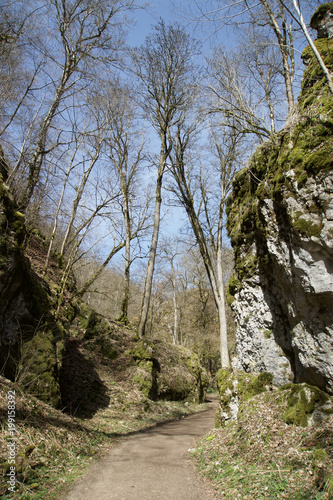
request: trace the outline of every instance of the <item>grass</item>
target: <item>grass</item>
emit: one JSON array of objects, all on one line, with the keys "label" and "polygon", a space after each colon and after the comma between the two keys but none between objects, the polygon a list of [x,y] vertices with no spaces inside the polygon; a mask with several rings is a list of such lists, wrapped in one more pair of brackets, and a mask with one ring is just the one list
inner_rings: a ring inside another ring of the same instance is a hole
[{"label": "grass", "polygon": [[[281,411],[275,402],[273,393],[259,395],[244,404],[237,421],[230,423],[227,427],[213,430],[201,440],[198,446],[192,453],[200,473],[210,480],[218,493],[219,500],[234,499],[249,500],[272,499],[307,500],[333,499],[333,491],[330,485],[333,467],[333,420],[332,415],[319,426],[306,428],[285,424],[280,415]],[[325,450],[318,455],[326,456],[326,462],[316,464],[314,459],[319,450]]]}]

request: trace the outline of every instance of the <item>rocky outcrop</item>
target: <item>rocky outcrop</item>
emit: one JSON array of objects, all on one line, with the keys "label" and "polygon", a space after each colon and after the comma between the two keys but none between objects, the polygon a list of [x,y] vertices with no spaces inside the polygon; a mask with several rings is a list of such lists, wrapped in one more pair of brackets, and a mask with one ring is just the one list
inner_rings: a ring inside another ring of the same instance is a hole
[{"label": "rocky outcrop", "polygon": [[329,2],[321,5],[314,14],[311,19],[310,24],[311,28],[317,30],[318,38],[333,38],[333,2]]},{"label": "rocky outcrop", "polygon": [[24,254],[24,240],[26,233],[24,218],[23,214],[18,211],[9,189],[6,184],[7,176],[7,165],[0,149],[0,373],[9,379],[17,381],[34,395],[57,406],[60,401],[60,395],[58,381],[58,371],[60,366],[63,347],[63,334],[49,312],[52,310],[50,295],[47,284],[32,271],[29,261]]},{"label": "rocky outcrop", "polygon": [[151,342],[137,342],[139,343],[127,353],[136,361],[136,369],[133,375],[133,381],[138,384],[141,391],[148,397],[154,400],[184,400],[201,403],[204,401],[206,392],[209,382],[205,369],[201,365],[198,356],[194,353],[185,348],[169,344],[163,341],[155,340]]},{"label": "rocky outcrop", "polygon": [[238,420],[239,413],[243,413],[253,412],[255,407],[255,399],[259,394],[267,393],[265,398],[267,403],[272,399],[275,405],[279,407],[280,411],[280,418],[289,425],[295,425],[305,427],[319,424],[333,414],[333,398],[316,387],[305,383],[297,384],[287,384],[280,388],[276,389],[272,387],[272,374],[265,372],[258,374],[250,374],[237,370],[230,371],[226,369],[222,369],[216,375],[219,394],[219,402],[216,413],[215,422],[215,427],[224,427],[233,421]]},{"label": "rocky outcrop", "polygon": [[[259,148],[250,161],[248,167],[240,172],[235,179],[233,193],[228,202],[228,225],[231,241],[235,251],[236,269],[229,286],[229,301],[232,305],[237,325],[238,366],[247,371],[259,372],[267,371],[273,374],[275,384],[279,385],[290,382],[305,382],[333,394],[333,196],[333,98],[328,89],[325,78],[309,46],[302,55],[307,66],[304,75],[301,94],[295,112],[281,132]],[[333,39],[326,36],[315,42],[327,66],[332,70]]]}]

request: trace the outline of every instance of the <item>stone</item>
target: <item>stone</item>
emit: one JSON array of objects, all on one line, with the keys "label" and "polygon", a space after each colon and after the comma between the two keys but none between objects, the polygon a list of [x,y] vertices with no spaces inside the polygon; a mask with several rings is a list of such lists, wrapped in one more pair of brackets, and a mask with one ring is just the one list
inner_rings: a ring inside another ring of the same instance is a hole
[{"label": "stone", "polygon": [[[307,383],[333,395],[333,145],[332,140],[333,118],[333,97],[327,89],[326,81],[312,52],[306,48],[308,64],[304,74],[305,81],[294,116],[273,138],[258,148],[249,162],[249,166],[238,173],[234,180],[233,191],[227,202],[228,219],[227,224],[229,234],[235,253],[235,272],[230,281],[228,298],[235,316],[238,362],[233,364],[250,373],[267,371],[272,374],[274,384],[279,386],[288,383]],[[317,44],[331,71],[333,62],[329,54],[333,41],[319,40]],[[333,3],[322,6],[314,17],[315,24],[332,12]],[[250,169],[254,176],[247,175]]]},{"label": "stone", "polygon": [[317,31],[318,38],[333,38],[333,2],[327,2],[329,3],[322,4],[313,15],[310,21],[310,26]]}]

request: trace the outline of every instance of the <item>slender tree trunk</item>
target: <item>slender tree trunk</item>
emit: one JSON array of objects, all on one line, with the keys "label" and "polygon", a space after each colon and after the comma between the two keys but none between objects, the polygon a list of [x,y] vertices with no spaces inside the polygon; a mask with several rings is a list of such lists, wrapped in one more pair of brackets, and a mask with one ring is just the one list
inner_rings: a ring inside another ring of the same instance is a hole
[{"label": "slender tree trunk", "polygon": [[221,174],[221,197],[220,201],[218,225],[217,240],[217,253],[216,257],[217,273],[217,301],[219,318],[220,336],[221,362],[222,368],[229,368],[230,366],[228,345],[226,313],[225,296],[223,278],[222,249],[223,216],[226,193],[225,178],[224,180],[225,173],[225,169],[222,169]]},{"label": "slender tree trunk", "polygon": [[98,159],[102,145],[105,131],[103,135],[91,160],[90,165],[86,172],[85,172],[77,191],[76,196],[73,202],[71,217],[67,227],[65,235],[61,246],[60,255],[63,256],[65,252],[67,242],[71,232],[75,218],[77,214],[78,207],[84,192],[85,187],[92,170]]},{"label": "slender tree trunk", "polygon": [[166,137],[162,134],[160,156],[156,186],[154,218],[152,239],[151,244],[148,264],[143,297],[140,319],[138,329],[138,336],[142,339],[145,334],[146,325],[148,316],[152,287],[155,262],[157,247],[160,223],[160,216],[162,199],[161,195],[162,185],[162,180],[168,154],[167,150]]},{"label": "slender tree trunk", "polygon": [[71,163],[66,174],[62,189],[56,212],[54,222],[52,233],[50,239],[47,255],[44,265],[43,272],[43,274],[45,274],[47,270],[53,246],[53,244],[58,224],[58,219],[62,203],[64,196],[67,183],[71,170],[72,166]]},{"label": "slender tree trunk", "polygon": [[[287,34],[286,23],[284,19],[283,13],[281,10],[281,15],[283,19],[284,29],[283,34],[273,12],[267,0],[260,0],[260,2],[264,7],[269,17],[272,28],[277,38],[279,47],[281,52],[282,59],[283,65],[283,74],[285,85],[288,104],[288,108],[289,114],[292,110],[294,105],[293,84],[293,54],[290,54],[292,65],[292,67],[290,67],[288,56],[289,55],[288,48]],[[293,50],[293,47],[290,48]]]},{"label": "slender tree trunk", "polygon": [[112,249],[108,256],[104,261],[103,263],[93,275],[76,294],[76,296],[81,297],[88,291],[89,287],[93,284],[103,271],[114,256],[115,255],[125,246],[125,242],[122,242]]},{"label": "slender tree trunk", "polygon": [[212,289],[215,302],[218,311],[220,335],[221,362],[222,368],[229,368],[230,366],[227,336],[227,329],[224,292],[223,277],[222,254],[223,209],[225,197],[225,185],[221,174],[221,199],[219,213],[216,259],[216,267],[212,260],[207,243],[201,224],[193,204],[193,198],[189,190],[183,166],[179,166],[174,169],[174,175],[181,193],[181,197],[189,218],[204,264],[210,284]]},{"label": "slender tree trunk", "polygon": [[120,316],[117,320],[124,322],[124,324],[129,324],[128,315],[129,298],[130,288],[130,284],[131,246],[131,223],[129,209],[128,196],[127,191],[124,196],[125,209],[124,210],[124,216],[126,236],[125,251],[124,283],[123,294],[121,305],[121,312]]},{"label": "slender tree trunk", "polygon": [[178,332],[179,328],[179,310],[177,297],[176,280],[176,276],[174,266],[172,261],[171,259],[172,280],[173,295],[174,317],[173,337],[173,341],[174,345],[179,344]]},{"label": "slender tree trunk", "polygon": [[301,11],[297,0],[293,0],[293,4],[297,13],[299,17],[299,22],[306,38],[324,74],[331,93],[333,94],[333,83],[332,76],[325,64],[311,37],[308,31]]}]

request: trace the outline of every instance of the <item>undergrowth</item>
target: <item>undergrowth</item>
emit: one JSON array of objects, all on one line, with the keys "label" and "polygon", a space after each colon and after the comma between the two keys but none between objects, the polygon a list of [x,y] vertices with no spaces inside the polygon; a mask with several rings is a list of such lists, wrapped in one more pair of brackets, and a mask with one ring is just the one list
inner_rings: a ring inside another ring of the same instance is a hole
[{"label": "undergrowth", "polygon": [[305,428],[286,424],[280,416],[280,410],[274,399],[274,393],[257,395],[252,400],[245,402],[237,420],[224,427],[212,431],[202,439],[192,454],[201,473],[210,480],[217,490],[219,500],[239,499],[243,500],[278,499],[301,500],[316,500],[333,499],[333,483],[332,479],[333,457],[333,417],[331,416],[318,426]]}]

